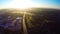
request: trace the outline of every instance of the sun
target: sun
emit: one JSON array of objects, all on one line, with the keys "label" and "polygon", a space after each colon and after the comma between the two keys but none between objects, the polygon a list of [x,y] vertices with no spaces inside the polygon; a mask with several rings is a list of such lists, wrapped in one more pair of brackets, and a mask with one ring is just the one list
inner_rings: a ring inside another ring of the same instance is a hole
[{"label": "sun", "polygon": [[32,7],[36,6],[35,5],[32,1],[33,0],[13,0],[13,1],[4,7],[9,8],[17,8],[24,9]]}]

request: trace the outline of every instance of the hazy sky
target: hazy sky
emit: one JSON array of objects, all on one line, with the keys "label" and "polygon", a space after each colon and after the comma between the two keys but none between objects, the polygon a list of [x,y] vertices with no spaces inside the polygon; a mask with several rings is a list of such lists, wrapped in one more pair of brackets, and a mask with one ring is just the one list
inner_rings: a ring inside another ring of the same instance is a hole
[{"label": "hazy sky", "polygon": [[24,8],[33,7],[37,7],[50,8],[60,8],[60,0],[0,0],[0,8]]}]

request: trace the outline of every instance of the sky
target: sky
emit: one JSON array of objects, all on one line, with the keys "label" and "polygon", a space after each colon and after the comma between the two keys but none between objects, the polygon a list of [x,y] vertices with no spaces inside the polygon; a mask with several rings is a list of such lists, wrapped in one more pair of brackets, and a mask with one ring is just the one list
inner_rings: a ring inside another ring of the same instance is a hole
[{"label": "sky", "polygon": [[60,0],[0,0],[0,8],[22,8],[20,9],[27,8],[34,7],[47,8],[59,8],[60,10]]}]

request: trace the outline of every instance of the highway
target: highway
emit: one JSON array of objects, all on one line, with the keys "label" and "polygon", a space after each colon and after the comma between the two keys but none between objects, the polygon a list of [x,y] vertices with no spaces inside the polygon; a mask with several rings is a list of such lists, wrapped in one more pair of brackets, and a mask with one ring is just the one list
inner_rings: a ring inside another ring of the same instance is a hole
[{"label": "highway", "polygon": [[23,34],[28,34],[26,25],[25,20],[25,15],[26,15],[24,11],[23,20],[23,24],[22,22],[23,30]]}]

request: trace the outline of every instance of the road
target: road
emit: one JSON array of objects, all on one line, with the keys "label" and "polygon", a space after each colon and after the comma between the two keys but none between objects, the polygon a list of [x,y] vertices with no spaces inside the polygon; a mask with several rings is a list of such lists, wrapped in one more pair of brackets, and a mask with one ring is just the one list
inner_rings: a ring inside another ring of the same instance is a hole
[{"label": "road", "polygon": [[25,16],[26,14],[24,12],[23,19],[23,24],[22,22],[23,30],[23,34],[28,34],[27,29],[25,22]]}]

